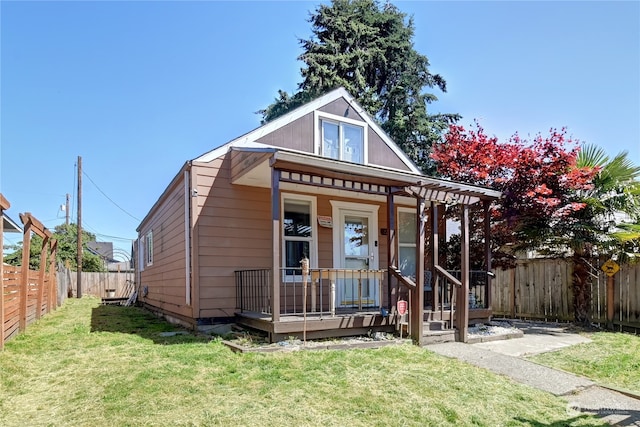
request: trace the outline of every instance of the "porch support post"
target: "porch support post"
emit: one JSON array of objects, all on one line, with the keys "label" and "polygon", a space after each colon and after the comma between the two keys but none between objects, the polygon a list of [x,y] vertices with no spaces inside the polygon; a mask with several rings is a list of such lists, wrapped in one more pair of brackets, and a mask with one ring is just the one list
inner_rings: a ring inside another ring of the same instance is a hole
[{"label": "porch support post", "polygon": [[411,335],[414,342],[419,345],[422,341],[424,325],[423,326],[424,312],[424,262],[425,230],[425,202],[424,198],[417,198],[417,206],[416,219],[417,223],[416,250],[416,287],[412,292],[413,294],[411,300],[410,317]]},{"label": "porch support post", "polygon": [[456,325],[458,332],[458,338],[460,342],[468,342],[469,302],[469,295],[470,268],[469,253],[469,205],[463,203],[461,206],[461,280],[462,286],[458,288],[457,304],[456,311]]},{"label": "porch support post", "polygon": [[440,301],[439,300],[439,276],[434,267],[439,264],[439,243],[438,210],[438,205],[435,201],[431,201],[430,206],[430,216],[432,223],[431,230],[430,243],[432,262],[432,274],[433,310],[439,310]]},{"label": "porch support post", "polygon": [[272,219],[272,294],[271,302],[272,321],[276,322],[280,320],[280,214],[280,192],[279,185],[281,171],[272,167],[271,181],[271,197]]},{"label": "porch support post", "polygon": [[393,265],[397,265],[396,260],[396,238],[395,215],[394,197],[390,189],[387,195],[387,205],[388,209],[387,218],[387,287],[388,293],[387,298],[387,306],[390,313],[397,302],[399,290],[397,286],[392,296],[392,278],[393,276],[391,271],[388,267]]},{"label": "porch support post", "polygon": [[[484,246],[485,266],[487,273],[492,271],[491,235],[490,220],[490,201],[486,200],[483,202],[484,214]],[[492,276],[488,274],[486,276],[485,299],[485,307],[491,311],[492,305]]]}]

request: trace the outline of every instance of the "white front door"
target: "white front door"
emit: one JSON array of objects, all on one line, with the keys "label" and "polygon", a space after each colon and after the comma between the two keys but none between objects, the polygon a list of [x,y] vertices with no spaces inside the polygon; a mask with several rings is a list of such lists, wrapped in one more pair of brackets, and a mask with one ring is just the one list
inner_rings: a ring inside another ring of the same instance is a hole
[{"label": "white front door", "polygon": [[361,271],[378,269],[378,243],[377,206],[332,201],[334,208],[334,218],[338,219],[334,227],[334,268],[346,270],[336,282],[336,304],[341,307],[377,306],[379,298],[377,285],[375,280],[367,278],[367,274]]}]

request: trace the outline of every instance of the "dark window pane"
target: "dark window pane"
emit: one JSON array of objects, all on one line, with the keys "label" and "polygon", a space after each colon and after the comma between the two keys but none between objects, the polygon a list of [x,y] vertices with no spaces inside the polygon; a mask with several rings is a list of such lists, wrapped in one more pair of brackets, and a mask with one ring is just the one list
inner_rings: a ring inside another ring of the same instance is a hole
[{"label": "dark window pane", "polygon": [[284,205],[284,236],[311,237],[311,223],[310,206],[309,202],[305,202],[289,201],[285,200]]},{"label": "dark window pane", "polygon": [[291,267],[297,270],[289,269],[286,272],[287,275],[300,274],[300,270],[301,266],[300,262],[304,257],[310,258],[310,246],[309,242],[299,241],[285,241],[285,249],[286,267]]}]

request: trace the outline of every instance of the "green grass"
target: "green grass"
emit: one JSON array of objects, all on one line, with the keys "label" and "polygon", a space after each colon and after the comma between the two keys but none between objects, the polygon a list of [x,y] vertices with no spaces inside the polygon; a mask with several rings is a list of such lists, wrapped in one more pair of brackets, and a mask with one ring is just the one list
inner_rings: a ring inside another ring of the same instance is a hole
[{"label": "green grass", "polygon": [[594,381],[607,385],[628,390],[640,395],[640,336],[622,333],[602,332],[588,334],[592,342],[573,346],[554,352],[533,356],[530,360],[549,366],[584,376]]},{"label": "green grass", "polygon": [[530,426],[605,425],[595,418],[567,411],[567,401],[513,382],[508,379],[412,345],[393,346],[375,349],[236,354],[216,339],[194,335],[159,336],[160,331],[173,331],[173,327],[137,308],[100,306],[97,299],[68,300],[61,308],[30,327],[27,332],[9,341],[0,357],[0,422],[1,426],[214,426],[218,425],[261,426],[439,426],[443,425]]}]

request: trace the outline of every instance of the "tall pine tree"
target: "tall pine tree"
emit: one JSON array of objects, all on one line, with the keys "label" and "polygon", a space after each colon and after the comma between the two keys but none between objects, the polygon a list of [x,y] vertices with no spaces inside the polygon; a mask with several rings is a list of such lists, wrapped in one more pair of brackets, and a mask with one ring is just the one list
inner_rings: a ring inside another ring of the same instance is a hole
[{"label": "tall pine tree", "polygon": [[414,33],[413,21],[389,2],[382,5],[376,0],[333,0],[331,5],[320,5],[311,16],[312,36],[309,40],[299,40],[304,51],[299,58],[305,65],[301,70],[303,80],[299,85],[297,93],[290,95],[284,91],[279,91],[279,95],[275,102],[259,112],[264,123],[282,115],[327,92],[341,86],[354,96],[357,100],[423,171],[428,173],[434,171],[429,156],[433,143],[439,141],[443,131],[460,117],[456,114],[428,115],[427,105],[438,99],[434,94],[423,92],[424,88],[436,88],[446,93],[446,82],[439,74],[430,74],[428,57],[416,52],[412,41]]}]

